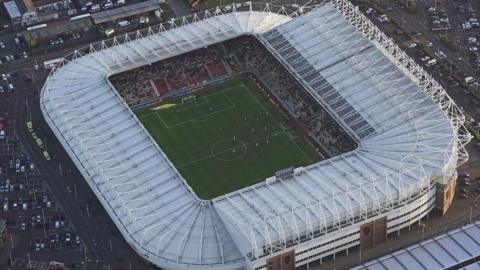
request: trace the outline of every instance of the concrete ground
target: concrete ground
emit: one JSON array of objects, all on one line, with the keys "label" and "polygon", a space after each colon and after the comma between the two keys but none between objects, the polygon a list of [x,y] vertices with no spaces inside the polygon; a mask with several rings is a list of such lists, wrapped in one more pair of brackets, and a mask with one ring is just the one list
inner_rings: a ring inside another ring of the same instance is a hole
[{"label": "concrete ground", "polygon": [[176,15],[177,18],[180,17],[186,16],[190,14],[190,9],[186,0],[170,0],[168,3],[173,10]]},{"label": "concrete ground", "polygon": [[415,224],[408,228],[402,230],[398,233],[393,233],[388,236],[389,238],[386,242],[374,247],[361,252],[357,249],[349,250],[348,255],[346,253],[338,254],[334,260],[332,256],[325,258],[323,262],[312,263],[308,266],[302,267],[302,269],[328,270],[335,269],[347,269],[415,244],[427,239],[440,235],[474,221],[480,220],[480,193],[475,192],[476,180],[480,175],[480,152],[473,146],[477,143],[474,141],[467,146],[470,154],[470,160],[465,164],[461,166],[459,170],[463,170],[471,174],[472,186],[470,187],[468,199],[459,198],[456,193],[456,197],[451,207],[445,216],[441,216],[433,211],[429,216],[420,222],[425,225],[422,232],[422,226]]},{"label": "concrete ground", "polygon": [[20,240],[20,237],[17,235],[10,233],[9,232],[8,236],[5,246],[0,249],[0,262],[4,262],[13,260],[12,255],[11,257],[12,251],[18,244]]}]

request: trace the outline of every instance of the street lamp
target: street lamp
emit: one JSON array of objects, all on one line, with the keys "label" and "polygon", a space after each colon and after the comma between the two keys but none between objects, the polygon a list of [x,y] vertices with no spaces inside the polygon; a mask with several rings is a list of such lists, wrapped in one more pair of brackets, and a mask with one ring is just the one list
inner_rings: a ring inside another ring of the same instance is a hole
[{"label": "street lamp", "polygon": [[420,225],[422,228],[422,241],[424,241],[425,234],[425,230],[426,224],[424,223],[420,223]]},{"label": "street lamp", "polygon": [[470,206],[469,221],[471,224],[472,222],[473,210],[473,206]]}]

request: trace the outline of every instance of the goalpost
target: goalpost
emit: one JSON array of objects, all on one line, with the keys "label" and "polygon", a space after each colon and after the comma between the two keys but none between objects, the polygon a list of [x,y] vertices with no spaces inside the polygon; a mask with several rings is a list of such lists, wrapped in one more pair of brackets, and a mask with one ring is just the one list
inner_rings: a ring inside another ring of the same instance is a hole
[{"label": "goalpost", "polygon": [[187,102],[192,100],[195,101],[196,101],[196,95],[190,95],[185,97],[184,96],[181,100],[182,105],[183,104]]}]

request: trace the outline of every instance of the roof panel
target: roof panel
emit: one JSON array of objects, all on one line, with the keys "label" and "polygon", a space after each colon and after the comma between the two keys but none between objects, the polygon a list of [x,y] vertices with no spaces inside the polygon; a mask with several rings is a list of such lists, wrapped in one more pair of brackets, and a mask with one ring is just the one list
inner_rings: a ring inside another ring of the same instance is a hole
[{"label": "roof panel", "polygon": [[[475,231],[480,231],[480,222],[476,222],[447,233],[413,246],[363,264],[352,269],[354,270],[371,269],[386,266],[386,269],[394,270],[399,269],[399,264],[407,266],[407,269],[418,269],[435,270],[456,268],[458,267],[467,264],[480,256],[480,242],[476,242],[467,240],[469,238],[468,233]],[[464,269],[477,269],[478,265],[477,262],[466,266]],[[464,250],[467,245],[470,252],[468,255]],[[420,265],[415,264],[412,260],[422,264]],[[456,243],[462,243],[461,245]]]},{"label": "roof panel", "polygon": [[[213,17],[89,54],[67,62],[49,77],[42,92],[41,100],[44,116],[99,198],[111,207],[107,211],[128,241],[143,255],[162,267],[181,269],[186,266],[201,269],[204,263],[214,268],[241,267],[247,251],[263,255],[269,242],[280,243],[282,230],[288,239],[307,233],[309,221],[316,231],[324,225],[322,216],[329,225],[338,217],[345,221],[350,206],[356,215],[362,211],[362,200],[369,209],[377,206],[371,194],[366,194],[359,188],[373,188],[379,200],[387,200],[385,187],[387,177],[399,176],[387,184],[404,183],[409,191],[416,192],[424,179],[443,175],[443,170],[451,160],[456,137],[450,121],[425,93],[378,48],[353,27],[331,4],[327,3],[294,20],[287,16],[266,12],[236,12]],[[105,78],[110,75],[238,36],[245,34],[256,34],[281,61],[288,60],[285,64],[313,96],[353,135],[361,142],[361,147],[355,151],[303,168],[296,169],[294,178],[286,181],[263,182],[209,201],[200,201],[170,162]],[[396,81],[412,83],[410,88],[397,92]],[[425,145],[442,152],[441,158],[425,152]],[[434,164],[424,168],[418,159]],[[398,187],[393,186],[393,195],[397,197]],[[422,116],[424,121],[416,121],[414,117]],[[311,208],[323,210],[323,216]],[[129,130],[122,132],[119,123]]]}]

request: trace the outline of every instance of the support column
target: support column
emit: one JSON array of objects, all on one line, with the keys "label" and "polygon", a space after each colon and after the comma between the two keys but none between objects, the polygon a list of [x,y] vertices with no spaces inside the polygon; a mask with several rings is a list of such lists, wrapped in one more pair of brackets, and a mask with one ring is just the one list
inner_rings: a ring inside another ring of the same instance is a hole
[{"label": "support column", "polygon": [[455,192],[456,184],[456,179],[455,179],[446,184],[437,183],[436,192],[436,207],[441,214],[445,215],[451,205],[453,201]]}]

